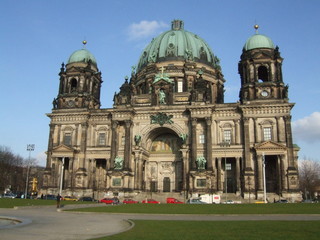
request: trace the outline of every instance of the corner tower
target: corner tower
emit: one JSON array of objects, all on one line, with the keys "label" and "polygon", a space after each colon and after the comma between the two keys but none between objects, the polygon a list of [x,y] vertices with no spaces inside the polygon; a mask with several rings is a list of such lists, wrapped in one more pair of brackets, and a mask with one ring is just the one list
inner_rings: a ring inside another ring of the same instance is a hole
[{"label": "corner tower", "polygon": [[247,40],[244,46],[238,68],[241,79],[241,87],[239,96],[242,103],[255,100],[281,100],[288,101],[288,87],[283,83],[282,74],[282,63],[283,59],[280,55],[279,48],[275,47],[271,39],[264,35],[258,33],[258,25],[255,25],[256,33]]},{"label": "corner tower", "polygon": [[[69,58],[68,62],[65,67],[63,62],[59,73],[60,79],[60,83],[58,96],[53,101],[53,109],[72,109],[79,108],[96,109],[100,108],[100,92],[102,81],[101,76],[101,72],[99,72],[95,58],[87,49],[83,48],[83,49],[75,51]],[[87,41],[83,41],[84,47]]]}]

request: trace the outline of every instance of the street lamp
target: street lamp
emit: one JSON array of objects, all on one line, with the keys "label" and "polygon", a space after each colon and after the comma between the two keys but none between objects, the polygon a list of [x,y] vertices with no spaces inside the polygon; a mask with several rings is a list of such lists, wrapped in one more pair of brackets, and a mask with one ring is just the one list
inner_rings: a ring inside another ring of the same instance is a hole
[{"label": "street lamp", "polygon": [[220,143],[220,147],[224,147],[225,148],[224,151],[224,156],[225,154],[224,158],[225,172],[225,189],[226,197],[225,195],[226,201],[227,204],[227,170],[226,155],[226,148],[229,147],[230,147],[230,141],[224,141]]},{"label": "street lamp", "polygon": [[264,203],[267,203],[266,198],[266,180],[265,165],[265,154],[263,151],[262,156],[262,161],[263,173],[263,177],[264,193]]},{"label": "street lamp", "polygon": [[29,153],[29,161],[27,165],[27,173],[26,180],[25,195],[25,199],[27,198],[28,186],[29,170],[29,166],[31,159],[31,151],[34,151],[35,147],[35,144],[27,144],[27,150]]},{"label": "street lamp", "polygon": [[65,157],[62,157],[62,164],[60,178],[60,182],[59,195],[61,196],[62,191],[63,179],[64,171],[64,167]]}]

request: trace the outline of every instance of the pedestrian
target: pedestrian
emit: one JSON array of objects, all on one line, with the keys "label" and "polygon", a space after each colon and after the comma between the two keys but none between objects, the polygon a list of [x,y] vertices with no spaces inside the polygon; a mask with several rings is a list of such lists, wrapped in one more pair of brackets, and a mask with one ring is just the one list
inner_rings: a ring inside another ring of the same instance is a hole
[{"label": "pedestrian", "polygon": [[60,203],[61,197],[59,193],[57,196],[57,208],[60,208]]}]

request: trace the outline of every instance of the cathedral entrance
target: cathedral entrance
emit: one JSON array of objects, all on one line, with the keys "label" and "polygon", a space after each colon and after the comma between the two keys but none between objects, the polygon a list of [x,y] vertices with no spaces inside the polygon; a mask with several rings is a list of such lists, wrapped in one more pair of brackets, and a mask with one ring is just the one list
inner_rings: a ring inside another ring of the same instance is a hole
[{"label": "cathedral entrance", "polygon": [[277,168],[278,170],[277,163],[277,156],[273,155],[271,156],[265,156],[265,164],[266,180],[266,192],[270,192],[274,193],[278,192],[279,188],[277,178],[278,180],[278,173]]},{"label": "cathedral entrance", "polygon": [[147,183],[153,181],[158,183],[156,191],[161,192],[181,191],[182,173],[182,161],[180,155],[179,150],[181,146],[180,139],[176,134],[169,129],[161,128],[161,133],[154,137],[150,146],[150,155],[146,169],[145,175]]},{"label": "cathedral entrance", "polygon": [[[236,193],[237,189],[236,169],[236,167],[235,158],[227,158],[225,163],[223,163],[227,165],[223,167],[228,171],[226,171],[227,175],[227,186],[224,187],[227,187],[227,192],[230,193]],[[225,190],[226,192],[226,189]]]},{"label": "cathedral entrance", "polygon": [[170,192],[171,188],[170,187],[170,178],[168,177],[164,177],[163,182],[163,192]]}]

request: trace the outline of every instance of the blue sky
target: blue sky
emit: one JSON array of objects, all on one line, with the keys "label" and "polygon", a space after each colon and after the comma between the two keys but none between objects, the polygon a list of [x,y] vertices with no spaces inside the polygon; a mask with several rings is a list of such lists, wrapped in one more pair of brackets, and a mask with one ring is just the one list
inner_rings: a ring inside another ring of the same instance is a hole
[{"label": "blue sky", "polygon": [[102,87],[101,100],[103,109],[112,107],[113,93],[118,91],[126,76],[131,73],[131,66],[136,65],[143,49],[151,40],[163,31],[169,30],[172,19],[180,19],[184,21],[185,30],[195,33],[204,39],[221,61],[222,70],[226,81],[226,102],[237,102],[240,83],[237,67],[244,43],[254,33],[253,24],[260,24],[259,33],[269,36],[279,48],[283,59],[283,75],[285,83],[289,84],[289,101],[296,103],[292,111],[292,121],[294,142],[301,146],[300,159],[305,158],[320,160],[320,74],[319,67],[320,45],[320,0],[286,0],[278,0],[260,1],[256,0],[228,1],[187,1],[147,1],[59,0],[28,0],[1,0],[0,21],[0,79],[1,83],[0,108],[0,145],[9,147],[15,153],[27,158],[26,146],[30,143],[37,145],[31,157],[36,157],[40,165],[45,165],[45,152],[47,148],[49,129],[49,119],[45,114],[51,112],[53,98],[57,96],[59,81],[58,75],[62,62],[66,62],[74,51],[82,48],[82,40],[87,40],[87,49],[95,56],[104,81]]}]

